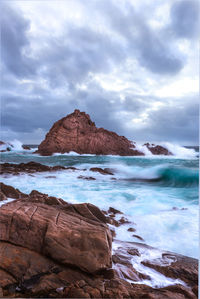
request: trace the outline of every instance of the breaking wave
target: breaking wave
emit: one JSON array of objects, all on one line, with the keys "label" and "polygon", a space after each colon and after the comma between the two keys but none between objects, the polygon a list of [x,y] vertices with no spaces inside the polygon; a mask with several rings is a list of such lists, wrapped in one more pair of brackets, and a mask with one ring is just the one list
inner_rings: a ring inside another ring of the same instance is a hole
[{"label": "breaking wave", "polygon": [[9,149],[9,151],[23,151],[22,142],[19,142],[21,141],[15,139],[15,140],[7,142],[3,143],[5,144],[0,145],[0,150],[5,150]]},{"label": "breaking wave", "polygon": [[145,168],[141,167],[137,167],[131,168],[125,165],[118,165],[116,172],[118,179],[122,179],[130,181],[157,182],[165,186],[178,187],[191,187],[198,186],[199,180],[199,176],[198,169],[192,168],[183,168],[173,167],[167,164],[160,166],[147,167]]},{"label": "breaking wave", "polygon": [[[187,148],[179,145],[167,142],[162,142],[164,143],[156,143],[156,145],[158,145],[162,146],[172,153],[173,156],[177,158],[184,158],[182,159],[189,158],[195,158],[198,156],[198,152],[194,151],[196,150],[192,148]],[[138,143],[134,143],[134,145],[138,151],[139,151],[145,154],[145,156],[150,157],[164,157],[168,158],[169,157],[171,158],[172,156],[154,155],[151,152],[147,147],[146,145],[142,145]],[[155,145],[151,144],[152,147]]]},{"label": "breaking wave", "polygon": [[176,145],[178,144],[174,144],[167,142],[163,142],[165,143],[160,144],[169,150],[174,156],[181,158],[192,158],[197,157],[198,153],[198,152],[194,151],[196,150],[192,148],[186,148],[182,146]]},{"label": "breaking wave", "polygon": [[158,172],[159,175],[158,180],[164,185],[176,187],[191,187],[198,186],[199,180],[199,175],[198,170],[194,169],[182,168],[175,168],[167,167],[162,169],[161,168]]}]

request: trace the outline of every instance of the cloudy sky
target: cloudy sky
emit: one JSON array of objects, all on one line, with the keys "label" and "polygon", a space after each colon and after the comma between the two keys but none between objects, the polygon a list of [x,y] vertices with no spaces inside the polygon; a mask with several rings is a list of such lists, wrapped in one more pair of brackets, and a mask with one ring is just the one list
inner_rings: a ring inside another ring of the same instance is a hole
[{"label": "cloudy sky", "polygon": [[198,144],[198,115],[199,111],[198,80],[198,1],[194,0],[133,0],[51,0],[19,1],[0,1],[1,11],[1,70],[2,74],[1,87],[1,140],[9,140],[18,139],[26,143],[39,143],[55,121],[67,115],[77,108],[88,113],[97,126],[114,131],[135,141],[145,141],[156,142],[167,141],[185,145]]}]

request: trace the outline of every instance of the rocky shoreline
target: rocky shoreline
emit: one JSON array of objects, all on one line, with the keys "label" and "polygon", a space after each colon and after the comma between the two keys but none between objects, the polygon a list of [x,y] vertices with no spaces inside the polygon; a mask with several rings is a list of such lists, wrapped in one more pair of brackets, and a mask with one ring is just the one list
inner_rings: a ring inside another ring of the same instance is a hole
[{"label": "rocky shoreline", "polygon": [[[1,263],[0,272],[0,297],[71,298],[184,298],[197,298],[198,286],[198,260],[170,252],[158,250],[143,243],[131,242],[123,242],[116,239],[115,230],[118,226],[129,225],[128,231],[137,234],[134,224],[129,222],[121,212],[111,207],[106,211],[102,211],[97,207],[91,204],[74,204],[68,203],[61,199],[33,190],[30,194],[26,194],[10,186],[1,183],[1,195],[2,205],[0,209],[0,259]],[[28,169],[33,172],[35,165],[22,163],[15,166],[4,166],[4,172],[6,167],[13,167],[14,171],[19,172],[19,169]]]}]

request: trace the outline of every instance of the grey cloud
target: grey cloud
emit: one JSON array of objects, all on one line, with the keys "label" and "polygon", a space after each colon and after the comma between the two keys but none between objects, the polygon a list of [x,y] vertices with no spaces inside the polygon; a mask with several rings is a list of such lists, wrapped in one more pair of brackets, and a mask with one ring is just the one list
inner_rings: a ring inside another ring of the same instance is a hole
[{"label": "grey cloud", "polygon": [[127,45],[127,52],[130,57],[137,58],[140,64],[147,69],[152,72],[156,74],[161,74],[172,75],[178,73],[182,69],[184,65],[184,61],[180,52],[179,53],[172,43],[171,47],[166,41],[165,36],[155,30],[152,30],[146,23],[142,16],[135,12],[134,8],[129,2],[127,5],[127,12],[122,12],[118,6],[117,8],[116,2],[109,1],[103,1],[104,5],[101,6],[102,11],[111,25],[113,30],[117,31],[126,41]]},{"label": "grey cloud", "polygon": [[32,59],[28,58],[24,52],[25,48],[29,46],[29,40],[27,34],[30,24],[30,22],[20,15],[20,12],[16,10],[5,2],[1,2],[1,49],[2,61],[11,73],[12,73],[19,77],[23,77],[34,73],[34,69],[32,63],[33,63]]},{"label": "grey cloud", "polygon": [[111,70],[111,67],[115,64],[123,60],[125,55],[123,48],[117,40],[112,40],[106,34],[98,33],[88,28],[82,28],[73,26],[73,27],[63,33],[62,36],[58,37],[54,40],[51,39],[47,40],[47,45],[39,54],[39,59],[45,67],[40,74],[45,78],[49,79],[52,87],[55,87],[62,84],[69,85],[69,88],[87,78],[89,73],[105,73]]},{"label": "grey cloud", "polygon": [[166,40],[165,42],[160,39],[149,31],[150,30],[145,29],[141,35],[139,39],[138,45],[140,46],[139,51],[140,61],[141,65],[142,65],[153,72],[159,74],[165,74],[172,75],[177,73],[181,70],[184,65],[183,59],[179,58],[183,55],[179,55],[176,51],[171,49],[168,45],[166,47]]},{"label": "grey cloud", "polygon": [[200,9],[199,2],[196,0],[179,0],[174,3],[171,8],[171,28],[176,36],[182,38],[188,38],[197,37],[199,32],[199,7]]},{"label": "grey cloud", "polygon": [[176,142],[192,144],[198,144],[198,132],[199,106],[198,97],[193,97],[190,102],[184,105],[181,103],[186,99],[176,99],[181,104],[178,106],[165,106],[156,111],[152,111],[149,115],[148,120],[148,124],[145,129],[146,134],[150,137],[150,140],[164,141],[168,141],[169,135],[171,141]]}]

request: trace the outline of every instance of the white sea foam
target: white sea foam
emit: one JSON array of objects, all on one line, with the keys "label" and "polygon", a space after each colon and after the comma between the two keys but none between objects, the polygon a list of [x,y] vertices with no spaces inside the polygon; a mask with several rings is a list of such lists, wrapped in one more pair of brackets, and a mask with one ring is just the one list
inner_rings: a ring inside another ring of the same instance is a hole
[{"label": "white sea foam", "polygon": [[[183,159],[193,159],[197,157],[198,153],[193,149],[189,149],[179,145],[167,142],[157,143],[157,145],[160,145],[164,147],[170,151],[173,155],[174,156],[157,155],[153,155],[150,150],[146,146],[139,143],[134,143],[136,151],[137,150],[143,153],[144,153],[145,156],[123,156],[124,158],[135,159],[150,159],[148,158],[155,159],[174,159],[178,158]],[[23,150],[21,141],[15,140],[10,142],[13,146],[12,148],[8,143],[5,145],[1,145],[0,148],[2,150],[6,149],[6,147],[10,147],[12,151],[21,151]],[[73,156],[90,157],[94,157],[97,155],[93,154],[78,154],[77,152],[71,151],[72,152],[60,154],[62,153],[55,153],[51,156]],[[104,157],[117,158],[121,156],[117,155],[99,155],[100,157]],[[155,145],[151,144],[152,148]],[[37,149],[32,149],[33,152]],[[38,155],[38,156],[43,157],[43,156]],[[28,150],[27,153],[28,155]]]},{"label": "white sea foam", "polygon": [[[111,168],[117,167],[115,177],[120,178],[134,177],[148,178],[156,177],[158,171],[161,166],[154,166],[146,169],[141,167],[136,166],[116,165],[107,163],[103,165],[99,164],[85,164],[81,166],[88,169],[86,171],[81,170],[73,171],[62,171],[32,174],[35,176],[25,174],[18,176],[11,176],[3,177],[2,181],[7,184],[11,185],[25,193],[29,193],[34,189],[55,196],[62,198],[68,202],[77,203],[89,202],[103,209],[107,209],[111,206],[121,211],[137,224],[136,229],[136,233],[144,239],[147,244],[164,249],[177,252],[194,257],[198,255],[198,229],[197,225],[198,219],[198,213],[196,205],[191,204],[191,201],[184,200],[184,188],[170,188],[144,184],[141,188],[141,184],[132,185],[124,180],[111,180],[112,176],[89,171],[90,167],[99,166],[103,168],[108,166]],[[128,226],[124,225],[117,229],[117,237],[121,240],[131,241],[138,240],[133,238],[131,233],[127,231]],[[87,181],[83,179],[78,179],[79,175],[96,177],[96,181]],[[56,178],[45,178],[49,176],[56,176]],[[180,210],[171,210],[175,206]],[[187,210],[181,210],[181,208],[187,208]]]},{"label": "white sea foam", "polygon": [[[126,277],[124,277],[123,273],[126,272],[127,267],[120,264],[114,264],[114,267],[122,279],[125,279],[131,283],[136,283],[145,284],[152,287],[157,288],[165,287],[170,285],[181,284],[186,286],[185,282],[179,279],[173,279],[165,276],[159,272],[142,264],[143,261],[147,261],[151,263],[157,263],[160,265],[167,266],[171,264],[174,259],[167,259],[163,260],[162,255],[163,251],[144,245],[137,243],[132,243],[122,242],[116,239],[115,239],[113,243],[113,254],[117,253],[119,249],[119,251],[122,255],[131,257],[131,262],[135,270],[150,277],[150,279],[144,279],[138,282],[138,281],[131,280],[131,275],[130,277],[128,272]],[[136,248],[140,251],[140,256],[132,256],[127,253],[127,249],[132,247]],[[126,279],[127,276],[130,279]]]},{"label": "white sea foam", "polygon": [[[23,144],[21,141],[14,139],[16,140],[8,141],[10,142],[5,142],[5,144],[0,145],[0,150],[7,150],[5,149],[9,148],[11,152],[19,152],[24,151],[23,146],[22,148]],[[30,152],[35,150],[37,149],[33,149],[29,150],[25,150],[28,152]]]},{"label": "white sea foam", "polygon": [[161,145],[168,149],[174,156],[181,158],[195,158],[197,155],[196,151],[193,149],[186,148],[176,144],[173,144],[168,142],[164,142],[159,145]]},{"label": "white sea foam", "polygon": [[16,199],[10,198],[6,198],[8,199],[0,202],[0,207],[4,205],[5,204],[6,204],[15,200]]},{"label": "white sea foam", "polygon": [[72,151],[68,152],[70,153],[55,153],[51,156],[97,156],[94,154],[80,154],[76,152]]},{"label": "white sea foam", "polygon": [[137,143],[135,143],[135,149],[145,154],[145,156],[149,156],[147,157],[152,156],[153,156],[153,155],[149,149],[144,145]]},{"label": "white sea foam", "polygon": [[161,170],[165,168],[169,166],[166,164],[149,167],[131,166],[121,163],[117,163],[119,164],[112,165],[112,164],[109,166],[110,168],[115,170],[114,172],[116,177],[118,178],[122,178],[143,179],[154,179],[159,178],[160,174],[160,170]]},{"label": "white sea foam", "polygon": [[23,150],[22,144],[23,145],[21,141],[20,143],[20,141],[15,139],[15,140],[8,142],[12,145],[11,150],[14,151],[19,151]]}]

